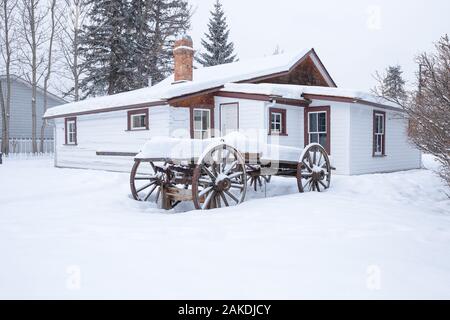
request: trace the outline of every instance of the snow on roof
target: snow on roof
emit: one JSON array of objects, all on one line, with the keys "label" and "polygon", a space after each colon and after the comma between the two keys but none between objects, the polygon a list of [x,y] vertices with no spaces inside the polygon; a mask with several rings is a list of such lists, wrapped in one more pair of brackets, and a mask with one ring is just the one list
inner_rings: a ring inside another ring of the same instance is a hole
[{"label": "snow on roof", "polygon": [[376,104],[379,104],[395,108],[401,108],[400,106],[384,99],[366,92],[330,87],[308,86],[295,85],[262,83],[263,84],[242,84],[230,83],[225,85],[221,91],[228,92],[255,94],[261,94],[271,96],[277,96],[288,99],[304,99],[304,95],[317,95],[331,97],[345,98],[352,99],[356,101],[363,101]]},{"label": "snow on roof", "polygon": [[260,58],[247,61],[240,61],[232,63],[210,67],[194,69],[193,74],[193,81],[179,83],[173,84],[174,80],[173,74],[161,82],[154,86],[108,96],[99,97],[71,103],[48,109],[44,117],[49,118],[79,113],[98,111],[136,105],[161,102],[162,105],[169,99],[210,89],[222,87],[226,83],[243,81],[278,73],[288,71],[299,61],[307,55],[313,53],[312,48],[295,53],[288,53]]}]

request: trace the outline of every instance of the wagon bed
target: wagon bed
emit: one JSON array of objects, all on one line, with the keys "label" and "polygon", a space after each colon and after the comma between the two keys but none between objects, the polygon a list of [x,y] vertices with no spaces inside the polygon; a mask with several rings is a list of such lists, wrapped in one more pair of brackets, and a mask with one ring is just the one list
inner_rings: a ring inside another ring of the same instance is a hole
[{"label": "wagon bed", "polygon": [[192,201],[197,209],[208,209],[239,204],[244,201],[248,186],[252,187],[255,191],[262,187],[264,183],[270,182],[272,176],[286,176],[295,177],[297,181],[299,192],[312,191],[323,191],[329,188],[331,176],[331,166],[329,158],[324,148],[317,144],[312,144],[302,149],[261,142],[256,139],[251,139],[239,133],[233,133],[222,138],[202,140],[161,137],[157,137],[150,140],[144,145],[140,153],[136,155],[130,178],[130,185],[133,197],[140,201],[155,200],[162,209],[171,209],[183,201]]}]

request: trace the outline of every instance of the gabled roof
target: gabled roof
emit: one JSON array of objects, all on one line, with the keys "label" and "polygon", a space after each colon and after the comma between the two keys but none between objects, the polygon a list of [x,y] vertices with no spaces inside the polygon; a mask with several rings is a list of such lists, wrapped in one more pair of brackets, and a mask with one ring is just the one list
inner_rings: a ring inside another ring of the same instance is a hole
[{"label": "gabled roof", "polygon": [[[11,75],[11,80],[21,84],[31,89],[32,88],[32,84],[28,81],[20,77],[15,75]],[[54,100],[55,100],[61,103],[65,103],[68,102],[64,99],[48,91],[47,92],[47,96]],[[0,75],[0,81],[6,81],[7,78],[6,75]],[[44,94],[44,89],[38,86],[37,90],[40,94]]]},{"label": "gabled roof", "polygon": [[173,74],[155,86],[107,96],[94,98],[67,104],[49,109],[44,116],[46,118],[54,118],[67,116],[75,114],[86,114],[135,108],[140,106],[164,104],[169,100],[177,98],[191,95],[211,90],[217,90],[223,87],[227,83],[233,83],[249,81],[255,81],[261,78],[288,73],[300,63],[309,57],[313,61],[324,78],[330,86],[336,86],[333,80],[330,76],[321,62],[314,49],[308,49],[294,54],[290,53],[270,56],[249,61],[242,61],[211,67],[195,69],[193,76],[193,81],[173,84],[174,80]]}]

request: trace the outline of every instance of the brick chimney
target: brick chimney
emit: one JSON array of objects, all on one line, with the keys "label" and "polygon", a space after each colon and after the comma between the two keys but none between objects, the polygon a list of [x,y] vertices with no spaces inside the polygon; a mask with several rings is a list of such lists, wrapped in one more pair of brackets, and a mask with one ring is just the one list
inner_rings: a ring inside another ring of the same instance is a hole
[{"label": "brick chimney", "polygon": [[183,81],[193,81],[193,61],[194,55],[193,42],[191,36],[185,35],[174,43],[174,79],[175,83]]}]

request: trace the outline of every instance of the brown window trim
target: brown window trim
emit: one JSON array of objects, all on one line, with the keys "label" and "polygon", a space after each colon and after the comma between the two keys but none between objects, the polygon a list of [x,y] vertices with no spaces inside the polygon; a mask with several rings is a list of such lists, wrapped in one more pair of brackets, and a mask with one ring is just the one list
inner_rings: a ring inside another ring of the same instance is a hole
[{"label": "brown window trim", "polygon": [[[127,112],[127,131],[133,131],[131,132],[138,131],[144,131],[149,130],[149,110],[148,108],[144,108],[146,109],[132,110]],[[145,128],[132,129],[131,121],[132,115],[136,115],[139,114],[145,114],[146,118],[145,124]]]},{"label": "brown window trim", "polygon": [[[69,118],[65,118],[65,131],[64,129],[65,135],[65,146],[77,146],[77,118],[75,117],[71,117]],[[75,125],[75,143],[68,143],[68,122],[70,121],[74,121]]]},{"label": "brown window trim", "polygon": [[305,148],[309,143],[310,145],[309,136],[309,113],[318,112],[326,112],[327,116],[327,144],[326,148],[325,148],[328,154],[331,155],[331,110],[330,106],[321,106],[319,107],[308,107],[304,109],[304,140]]},{"label": "brown window trim", "polygon": [[[288,136],[287,131],[287,125],[286,121],[287,119],[286,115],[287,111],[286,109],[274,108],[269,108],[269,135],[278,136]],[[281,132],[272,132],[271,123],[271,119],[272,113],[278,113],[282,115],[282,119]]]},{"label": "brown window trim", "polygon": [[[381,158],[386,157],[386,112],[384,111],[374,110],[373,113],[373,129],[372,133],[373,137],[373,143],[372,152],[373,150],[372,156],[375,158]],[[382,145],[382,154],[380,155],[376,155],[376,140],[375,136],[376,124],[376,115],[383,115],[383,125],[384,131]]]},{"label": "brown window trim", "polygon": [[211,137],[214,137],[214,107],[204,106],[191,106],[190,108],[189,106],[190,112],[190,131],[191,139],[194,139],[194,111],[195,109],[204,110],[209,110],[210,112],[210,123]]}]

